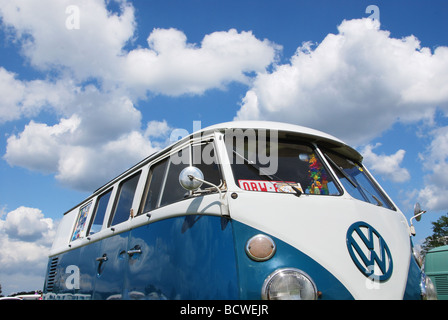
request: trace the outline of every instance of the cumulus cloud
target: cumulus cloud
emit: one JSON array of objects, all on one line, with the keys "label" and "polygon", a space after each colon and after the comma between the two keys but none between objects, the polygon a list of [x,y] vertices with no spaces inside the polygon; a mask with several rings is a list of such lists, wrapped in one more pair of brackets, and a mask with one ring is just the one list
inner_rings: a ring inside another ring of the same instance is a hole
[{"label": "cumulus cloud", "polygon": [[60,107],[66,100],[70,98],[72,88],[62,81],[53,82],[44,80],[23,81],[18,79],[16,74],[8,71],[4,68],[0,66],[0,95],[3,97],[0,102],[0,124],[9,121],[20,119],[24,116],[29,117],[35,116],[42,110],[50,106],[59,112]]},{"label": "cumulus cloud", "polygon": [[[60,123],[52,126],[31,121],[20,134],[9,137],[5,156],[5,160],[12,165],[18,165],[32,170],[49,173],[55,173],[57,179],[62,183],[75,189],[92,191],[123,171],[159,149],[159,145],[154,145],[139,131],[126,132],[114,139],[104,139],[99,143],[94,144],[85,142],[83,137],[86,133],[82,132],[81,119],[75,115],[67,119],[62,119]],[[152,122],[151,126],[159,127],[157,122]],[[153,131],[148,127],[145,131]]]},{"label": "cumulus cloud", "polygon": [[[100,77],[104,79],[111,75],[116,73],[115,67],[118,58],[122,53],[123,46],[132,39],[135,27],[134,8],[125,1],[114,1],[120,4],[120,12],[112,12],[106,8],[105,0],[61,0],[57,1],[49,0],[36,1],[30,0],[12,1],[0,0],[0,15],[11,36],[21,45],[22,53],[28,60],[32,66],[40,70],[57,70],[61,72],[69,72],[79,80],[86,79],[90,77]],[[79,28],[67,28],[67,21],[73,18],[72,14],[78,14]],[[77,7],[76,13],[66,9],[71,6]]]},{"label": "cumulus cloud", "polygon": [[[31,66],[47,74],[45,79],[26,80],[0,66],[0,91],[5,98],[0,103],[0,123],[37,115],[44,110],[57,116],[59,123],[53,124],[31,120],[22,131],[8,137],[4,159],[11,165],[52,174],[65,185],[84,190],[91,190],[132,165],[164,145],[167,141],[169,125],[164,121],[151,121],[145,126],[140,112],[136,107],[140,99],[146,99],[148,93],[169,95],[200,94],[212,88],[224,89],[231,82],[249,83],[249,74],[264,71],[275,59],[280,47],[266,40],[259,40],[250,32],[239,32],[233,29],[205,35],[200,44],[189,43],[185,34],[177,29],[155,29],[148,35],[146,48],[123,49],[132,47],[136,25],[133,6],[125,0],[114,0],[119,9],[113,11],[108,8],[110,1],[98,0],[59,1],[47,0],[40,1],[26,0],[15,2],[0,0],[0,11],[1,23],[12,40],[21,48],[21,53]],[[74,28],[69,27],[77,17],[77,24]]]},{"label": "cumulus cloud", "polygon": [[424,187],[418,191],[418,198],[422,205],[429,210],[445,210],[448,206],[448,199],[446,196],[448,193],[448,126],[447,126],[434,129],[431,134],[432,141],[427,150],[426,150],[420,154],[424,169],[426,170],[427,174],[424,178]]},{"label": "cumulus cloud", "polygon": [[124,70],[124,81],[134,87],[141,88],[152,92],[175,96],[187,93],[194,94],[201,94],[205,91],[212,88],[222,88],[230,82],[235,81],[245,83],[249,81],[246,73],[264,71],[275,59],[279,47],[266,40],[260,41],[250,32],[238,32],[234,28],[228,31],[216,32],[205,36],[200,46],[187,43],[187,37],[183,32],[175,29],[156,29],[147,37],[148,48],[137,49],[133,50],[127,55]]},{"label": "cumulus cloud", "polygon": [[56,178],[68,185],[77,189],[84,190],[91,190],[100,186],[130,167],[148,156],[159,149],[157,146],[153,146],[140,132],[133,131],[105,144],[101,145],[96,148],[91,148],[80,146],[68,146],[61,152],[58,165]]},{"label": "cumulus cloud", "polygon": [[407,182],[410,178],[410,173],[406,168],[402,168],[401,164],[404,158],[406,151],[402,149],[398,150],[395,154],[387,155],[382,154],[380,155],[376,154],[373,150],[382,144],[377,144],[373,146],[369,145],[365,146],[361,151],[361,152],[364,157],[364,162],[370,169],[384,177],[384,179],[388,179],[395,182]]},{"label": "cumulus cloud", "polygon": [[277,65],[274,71],[258,74],[242,102],[236,118],[240,120],[249,119],[274,120],[290,122],[316,128],[333,134],[349,143],[359,145],[366,143],[398,121],[407,122],[431,118],[437,106],[448,112],[448,47],[438,47],[433,52],[428,48],[422,48],[417,38],[412,36],[401,39],[391,38],[390,32],[379,29],[379,24],[373,24],[367,19],[342,21],[338,28],[339,34],[328,34],[320,44],[305,43],[299,48],[288,64]]},{"label": "cumulus cloud", "polygon": [[14,282],[6,282],[7,286],[2,286],[3,293],[7,294],[21,290],[38,290],[43,288],[43,284],[50,248],[55,235],[56,227],[53,220],[45,217],[41,210],[34,208],[20,207],[12,211],[3,214],[0,218],[0,263],[2,267],[2,276],[14,279]]},{"label": "cumulus cloud", "polygon": [[[58,1],[46,0],[41,1],[25,0],[18,2],[0,0],[0,14],[3,23],[22,48],[22,53],[36,69],[55,72],[61,75],[73,77],[78,82],[95,78],[105,88],[114,89],[118,86],[134,93],[143,94],[147,91],[169,95],[200,94],[211,88],[224,88],[229,82],[236,81],[248,83],[246,73],[261,72],[273,62],[280,47],[267,40],[260,41],[249,31],[238,32],[234,29],[205,35],[200,45],[188,42],[187,37],[182,31],[174,29],[154,29],[147,39],[148,47],[125,50],[126,44],[133,42],[136,25],[133,6],[124,0],[115,0],[121,9],[117,12],[111,12],[103,0],[62,0]],[[76,7],[79,15],[79,28],[67,28],[66,23],[71,17],[65,10],[72,6]]]},{"label": "cumulus cloud", "polygon": [[54,231],[54,225],[52,219],[44,217],[43,213],[39,209],[23,207],[20,207],[8,213],[7,213],[5,218],[0,227],[2,230],[10,239],[15,240],[31,242],[37,242],[45,244],[48,244],[48,239],[52,239]]}]

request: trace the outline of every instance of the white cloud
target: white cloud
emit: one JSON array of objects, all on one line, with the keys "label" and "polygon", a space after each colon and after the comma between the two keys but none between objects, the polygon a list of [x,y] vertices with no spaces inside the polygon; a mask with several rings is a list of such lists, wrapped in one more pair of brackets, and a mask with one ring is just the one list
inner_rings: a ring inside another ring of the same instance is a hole
[{"label": "white cloud", "polygon": [[133,131],[114,140],[96,147],[74,146],[65,146],[59,158],[56,178],[65,184],[77,189],[92,191],[148,156],[158,149],[139,132]]},{"label": "white cloud", "polygon": [[61,81],[54,82],[42,80],[22,81],[17,79],[17,75],[7,70],[0,66],[0,95],[2,98],[0,102],[0,124],[7,121],[17,120],[24,116],[31,117],[39,113],[42,109],[49,108],[53,108],[60,112],[60,105],[66,100],[70,98],[71,93],[70,90],[72,89],[68,84]]},{"label": "white cloud", "polygon": [[8,213],[7,213],[4,222],[3,220],[1,226],[2,231],[6,233],[10,239],[37,242],[44,242],[44,244],[48,244],[48,238],[54,235],[54,227],[52,219],[44,217],[43,213],[38,209],[24,207],[20,207]]},{"label": "white cloud", "polygon": [[53,126],[49,126],[45,124],[31,121],[19,135],[13,135],[8,138],[6,153],[4,159],[10,164],[25,167],[31,170],[39,171],[47,173],[53,172],[57,166],[61,146],[78,127],[80,122],[79,118],[75,116],[69,119],[62,119],[60,123]]},{"label": "white cloud", "polygon": [[15,79],[15,75],[5,70],[4,68],[0,67],[0,96],[4,97],[0,100],[0,122],[14,120],[20,118],[21,115],[20,104],[19,104],[23,98],[24,92],[24,85],[19,81]]},{"label": "white cloud", "polygon": [[[139,131],[126,132],[114,139],[104,139],[99,143],[92,143],[84,138],[85,132],[78,132],[83,129],[79,118],[75,115],[68,119],[62,119],[60,123],[52,126],[31,121],[20,134],[9,137],[6,153],[4,157],[11,165],[16,165],[41,172],[54,173],[59,181],[64,185],[81,190],[92,191],[115,176],[159,149],[159,144],[153,144]],[[155,127],[161,127],[157,121],[150,124]],[[146,131],[154,131],[148,127]]]},{"label": "white cloud", "polygon": [[166,120],[161,121],[161,122],[152,120],[154,121],[152,121],[148,122],[147,127],[145,131],[145,137],[153,137],[155,138],[166,137],[171,129],[168,124]]},{"label": "white cloud", "polygon": [[34,171],[55,174],[57,180],[66,186],[86,191],[91,191],[157,150],[163,145],[156,133],[163,135],[168,128],[166,121],[150,121],[145,128],[141,129],[141,114],[134,106],[133,102],[119,90],[115,92],[102,92],[93,86],[88,86],[83,89],[73,88],[70,83],[65,91],[70,92],[66,99],[58,107],[60,114],[67,114],[57,124],[50,125],[32,120],[26,125],[23,131],[17,134],[10,135],[7,140],[6,152],[3,157],[11,166],[20,166]]},{"label": "white cloud", "polygon": [[[245,73],[264,71],[274,60],[279,47],[267,40],[260,41],[250,32],[239,32],[234,29],[205,35],[200,45],[188,43],[185,33],[175,29],[154,29],[147,39],[148,48],[138,48],[127,51],[124,48],[127,43],[132,43],[136,26],[133,6],[125,1],[115,1],[120,3],[120,12],[114,13],[108,10],[103,0],[62,0],[58,1],[44,0],[38,2],[31,0],[23,0],[19,2],[0,0],[0,14],[4,24],[22,47],[22,53],[35,68],[46,71],[55,71],[63,76],[74,76],[78,82],[95,78],[106,88],[115,89],[117,85],[140,95],[147,91],[171,95],[179,95],[187,93],[200,94],[211,88],[224,88],[227,83],[234,81],[248,83],[248,78]],[[79,29],[70,29],[66,27],[66,21],[71,18],[65,9],[72,5],[79,9]]]},{"label": "white cloud", "polygon": [[237,32],[234,28],[228,31],[216,32],[205,36],[200,47],[194,44],[187,43],[187,36],[182,32],[175,29],[156,29],[147,37],[148,48],[137,49],[133,50],[126,56],[125,61],[123,81],[135,88],[139,88],[157,93],[176,96],[187,93],[194,94],[201,94],[205,91],[212,88],[224,88],[226,84],[233,81],[248,83],[248,78],[245,73],[254,72],[261,72],[274,61],[278,47],[266,40],[260,41],[250,32]]},{"label": "white cloud", "polygon": [[413,121],[431,117],[437,106],[448,112],[448,47],[439,47],[433,53],[427,48],[421,48],[419,40],[412,36],[402,39],[391,38],[390,33],[368,24],[368,19],[344,21],[338,28],[339,34],[328,34],[323,41],[316,46],[306,43],[298,49],[289,64],[278,65],[273,72],[260,73],[255,79],[253,85],[244,98],[236,119],[255,119],[285,121],[312,127],[331,133],[352,144],[360,145],[369,141],[398,121]]},{"label": "white cloud", "polygon": [[361,152],[364,158],[364,162],[367,166],[370,169],[376,173],[381,175],[385,179],[390,180],[396,182],[407,182],[410,178],[410,174],[408,170],[404,168],[400,167],[405,155],[406,151],[402,149],[398,150],[395,154],[387,155],[382,154],[380,155],[376,154],[373,150],[381,145],[377,143],[375,146],[369,145],[365,146]]},{"label": "white cloud", "polygon": [[446,196],[448,193],[448,126],[434,129],[431,134],[432,141],[427,150],[421,153],[420,157],[423,163],[423,168],[429,173],[425,176],[424,183],[424,187],[418,192],[418,198],[422,205],[429,210],[447,210],[448,206],[448,197]]},{"label": "white cloud", "polygon": [[[3,24],[8,27],[11,34],[22,45],[22,52],[34,67],[41,70],[48,70],[55,69],[66,72],[66,68],[80,80],[99,76],[105,79],[116,72],[115,68],[118,57],[122,54],[122,48],[133,36],[135,24],[133,7],[124,1],[120,1],[121,12],[113,13],[107,10],[104,0],[43,0],[39,1],[29,0],[14,1],[0,0],[0,14]],[[70,6],[76,6],[79,10],[79,29],[73,29],[67,28],[66,24],[72,13],[65,10]]]},{"label": "white cloud", "polygon": [[0,257],[1,273],[0,282],[2,286],[3,295],[24,290],[37,290],[42,289],[48,260],[48,256],[53,239],[55,235],[56,227],[54,221],[49,218],[45,218],[44,214],[39,209],[24,207],[20,207],[5,214],[0,220]]},{"label": "white cloud", "polygon": [[[140,112],[135,106],[139,99],[145,98],[148,92],[167,95],[198,94],[213,88],[225,89],[226,84],[234,81],[248,83],[252,72],[262,72],[274,61],[279,47],[266,40],[261,41],[250,32],[239,32],[233,29],[205,35],[200,45],[188,43],[185,33],[174,29],[154,29],[147,39],[148,47],[125,50],[125,45],[132,43],[136,26],[134,8],[126,0],[116,0],[120,7],[115,13],[107,9],[109,1],[97,0],[44,0],[37,2],[33,0],[10,1],[0,0],[0,13],[1,23],[14,42],[21,47],[21,53],[31,66],[47,74],[46,79],[20,80],[19,76],[0,66],[0,94],[7,97],[0,102],[0,122],[35,116],[44,110],[58,117],[59,123],[51,124],[35,120],[30,121],[21,132],[8,136],[4,158],[10,165],[53,174],[65,185],[86,190],[91,190],[156,150],[166,143],[169,127],[166,121],[153,121],[144,126]],[[71,23],[75,11],[66,11],[71,5],[79,10],[79,28],[67,28],[67,22]]]}]

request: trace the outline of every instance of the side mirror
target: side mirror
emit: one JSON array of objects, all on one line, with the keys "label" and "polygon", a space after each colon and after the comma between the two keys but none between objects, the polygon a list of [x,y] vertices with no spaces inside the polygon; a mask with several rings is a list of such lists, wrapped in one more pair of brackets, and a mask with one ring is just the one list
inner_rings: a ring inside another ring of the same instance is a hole
[{"label": "side mirror", "polygon": [[201,170],[198,168],[191,166],[184,168],[181,172],[179,176],[179,182],[183,188],[189,191],[193,191],[196,190],[202,186],[203,182],[204,176]]},{"label": "side mirror", "polygon": [[192,166],[184,168],[181,172],[179,176],[179,182],[183,188],[189,191],[194,191],[201,187],[203,183],[204,183],[213,187],[218,191],[220,200],[221,212],[222,216],[230,216],[228,206],[226,202],[225,197],[219,187],[211,183],[204,180],[204,176],[201,170]]},{"label": "side mirror", "polygon": [[421,219],[421,215],[427,211],[422,211],[421,208],[420,204],[417,202],[414,207],[414,216],[416,221],[420,221]]},{"label": "side mirror", "polygon": [[427,212],[423,210],[421,210],[421,205],[417,202],[414,207],[414,215],[410,220],[410,231],[411,235],[415,236],[416,234],[415,228],[412,223],[412,220],[415,219],[416,221],[420,221],[421,219],[421,215]]}]

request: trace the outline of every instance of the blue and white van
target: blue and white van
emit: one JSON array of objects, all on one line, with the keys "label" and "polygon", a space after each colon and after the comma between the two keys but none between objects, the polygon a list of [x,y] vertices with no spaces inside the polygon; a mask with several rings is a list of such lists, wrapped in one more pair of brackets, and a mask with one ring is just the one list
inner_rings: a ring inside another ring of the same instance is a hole
[{"label": "blue and white van", "polygon": [[410,227],[404,215],[362,164],[362,156],[355,150],[336,138],[318,131],[284,123],[249,121],[224,123],[200,130],[185,137],[139,163],[97,190],[80,204],[65,213],[60,223],[50,254],[44,289],[44,299],[273,299],[422,299],[421,269],[413,254]]}]

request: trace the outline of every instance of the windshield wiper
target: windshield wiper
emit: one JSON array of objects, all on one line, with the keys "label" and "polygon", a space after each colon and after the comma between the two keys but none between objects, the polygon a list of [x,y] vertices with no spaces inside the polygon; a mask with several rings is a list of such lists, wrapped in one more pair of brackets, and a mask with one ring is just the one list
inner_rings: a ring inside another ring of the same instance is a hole
[{"label": "windshield wiper", "polygon": [[328,155],[324,153],[324,155],[326,158],[344,177],[345,178],[351,183],[354,188],[358,188],[358,184],[355,183],[349,175],[345,172],[343,168],[336,164]]},{"label": "windshield wiper", "polygon": [[[253,162],[247,159],[234,150],[233,149],[233,153],[247,162],[247,164],[251,166],[259,172],[260,176],[265,176],[271,181],[279,181],[287,185],[293,189],[296,192],[292,194],[296,195],[294,196],[300,197],[302,193],[302,191],[297,188],[293,185],[285,181],[274,175],[270,175],[261,172],[265,172],[262,167],[260,167]],[[282,190],[283,193],[289,193],[291,192],[286,192]]]},{"label": "windshield wiper", "polygon": [[[365,188],[359,184],[354,182],[352,178],[345,172],[343,168],[336,164],[328,155],[324,153],[325,158],[347,179],[354,188],[358,189],[358,187],[364,192],[366,192],[376,201],[378,206],[383,206],[383,204],[378,198]],[[365,200],[369,202],[366,194],[362,196],[367,199]]]}]

